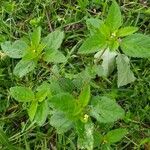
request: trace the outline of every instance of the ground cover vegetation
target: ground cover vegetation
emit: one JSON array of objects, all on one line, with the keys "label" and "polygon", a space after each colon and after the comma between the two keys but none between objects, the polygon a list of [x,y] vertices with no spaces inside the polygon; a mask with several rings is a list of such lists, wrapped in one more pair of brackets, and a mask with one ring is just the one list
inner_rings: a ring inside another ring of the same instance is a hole
[{"label": "ground cover vegetation", "polygon": [[149,105],[150,99],[150,71],[149,67],[150,63],[150,2],[145,0],[78,0],[74,1],[70,0],[37,0],[33,1],[27,0],[1,0],[0,17],[0,118],[0,149],[5,150],[74,150],[78,149],[93,150],[129,150],[133,149],[142,150],[150,150],[150,109]]}]

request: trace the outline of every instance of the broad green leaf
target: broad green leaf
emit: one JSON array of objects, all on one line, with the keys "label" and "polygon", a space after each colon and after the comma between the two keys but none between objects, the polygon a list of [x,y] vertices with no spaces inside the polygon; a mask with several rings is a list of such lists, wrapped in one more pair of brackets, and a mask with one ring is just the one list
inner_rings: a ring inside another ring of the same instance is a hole
[{"label": "broad green leaf", "polygon": [[118,29],[122,24],[122,18],[120,8],[116,1],[113,1],[112,4],[109,9],[108,15],[105,22],[107,26],[111,29],[112,32]]},{"label": "broad green leaf", "polygon": [[34,100],[35,99],[34,94],[31,89],[30,89],[26,87],[18,86],[14,86],[16,87],[11,87],[10,89],[10,93],[13,98],[19,102],[29,102]]},{"label": "broad green leaf", "polygon": [[117,54],[116,52],[111,51],[108,49],[107,49],[102,56],[103,61],[102,64],[103,69],[104,73],[104,76],[109,76],[113,71],[115,67],[115,58]]},{"label": "broad green leaf", "polygon": [[49,34],[48,35],[48,36],[43,39],[42,44],[43,42],[46,46],[45,49],[46,47],[46,51],[51,50],[53,51],[58,50],[58,47],[59,49],[64,38],[64,32],[59,30],[57,30]]},{"label": "broad green leaf", "polygon": [[[30,61],[37,58],[38,57],[38,53],[34,50],[33,49],[31,46],[28,51],[24,57],[22,59],[26,61]],[[37,49],[36,48],[36,50],[37,50]]]},{"label": "broad green leaf", "polygon": [[103,22],[102,22],[99,28],[99,32],[107,39],[110,37],[111,31],[107,25]]},{"label": "broad green leaf", "polygon": [[106,38],[110,36],[110,31],[109,27],[105,25],[105,24],[102,20],[95,18],[89,18],[91,19],[87,19],[86,23],[89,31],[90,31],[90,32],[93,37],[94,34],[98,34],[99,31],[103,36],[104,34],[104,38],[105,36]]},{"label": "broad green leaf", "polygon": [[96,71],[97,68],[95,66],[91,65],[92,66],[86,66],[86,68],[79,73],[78,73],[76,78],[78,79],[80,83],[78,84],[80,84],[79,91],[81,89],[84,83],[86,83],[90,82],[91,79],[95,78],[97,73],[96,74],[97,69]]},{"label": "broad green leaf", "polygon": [[54,127],[56,128],[57,132],[57,133],[61,134],[69,130],[73,125],[72,121],[69,120],[64,114],[65,113],[60,112],[56,110],[56,111],[53,112],[51,117],[50,120],[50,124]]},{"label": "broad green leaf", "polygon": [[70,93],[74,92],[75,87],[71,79],[63,77],[61,78],[59,78],[58,81],[61,88],[64,92],[69,92]]},{"label": "broad green leaf", "polygon": [[25,42],[21,40],[19,40],[15,41],[14,43],[12,43],[9,41],[7,41],[1,44],[1,47],[5,54],[12,58],[22,58],[25,54],[27,52],[28,46]]},{"label": "broad green leaf", "polygon": [[116,51],[118,49],[119,45],[119,41],[115,39],[110,39],[108,42],[108,46],[111,51]]},{"label": "broad green leaf", "polygon": [[103,141],[103,135],[98,131],[100,130],[95,129],[93,134],[94,138],[94,147],[99,147],[100,145]]},{"label": "broad green leaf", "polygon": [[97,76],[101,77],[102,76],[104,75],[104,71],[102,65],[98,65],[96,64],[92,67],[93,71],[94,72],[95,72]]},{"label": "broad green leaf", "polygon": [[84,124],[82,123],[79,124],[76,129],[77,129],[78,136],[78,140],[77,143],[78,141],[77,145],[78,143],[78,148],[81,149],[93,150],[94,143],[94,139],[93,134],[94,126],[92,122],[90,121],[88,121],[88,122]]},{"label": "broad green leaf", "polygon": [[31,35],[31,43],[34,48],[38,48],[36,47],[40,44],[41,36],[41,27],[36,27],[38,28],[34,29],[33,33]]},{"label": "broad green leaf", "polygon": [[46,82],[44,82],[35,90],[37,91],[36,95],[36,99],[40,102],[41,102],[47,98],[45,97],[49,97],[47,96],[51,97],[50,85]]},{"label": "broad green leaf", "polygon": [[81,120],[77,120],[74,125],[75,125],[75,128],[78,135],[82,136],[84,133],[84,128],[85,122],[84,124]]},{"label": "broad green leaf", "polygon": [[34,70],[36,66],[37,62],[33,60],[22,60],[24,59],[20,60],[16,66],[15,67],[13,71],[14,75],[15,75],[21,78],[22,77],[26,75],[30,72]]},{"label": "broad green leaf", "polygon": [[49,110],[47,100],[45,100],[40,103],[39,104],[37,108],[36,114],[34,119],[39,126],[42,126],[45,122],[47,118]]},{"label": "broad green leaf", "polygon": [[93,35],[98,32],[98,31],[100,27],[103,22],[104,21],[99,20],[101,19],[93,18],[88,19],[86,21],[87,27],[91,34],[92,35]]},{"label": "broad green leaf", "polygon": [[[102,65],[103,69],[103,75],[105,76],[109,76],[113,71],[115,67],[115,58],[117,54],[116,52],[111,51],[108,49],[106,49],[106,51],[103,53],[103,52],[103,51],[101,51],[97,53],[96,53],[94,57],[95,57],[95,61],[99,60],[99,56],[100,56],[102,57],[101,58],[102,59],[103,59]],[[103,54],[102,53],[104,54],[102,56],[100,55]]]},{"label": "broad green leaf", "polygon": [[104,36],[100,33],[100,32],[86,39],[84,43],[83,43],[79,49],[78,53],[81,54],[87,54],[96,52],[100,50],[106,46],[106,40]]},{"label": "broad green leaf", "polygon": [[125,27],[118,30],[117,35],[118,37],[122,37],[133,34],[134,33],[139,30],[138,29],[137,27],[129,26],[127,27]]},{"label": "broad green leaf", "polygon": [[74,115],[76,108],[76,102],[73,96],[68,93],[62,93],[58,94],[52,97],[49,102],[50,102],[51,106],[55,109],[59,111],[63,112],[67,115],[71,117]]},{"label": "broad green leaf", "polygon": [[135,34],[128,36],[122,40],[122,42],[120,44],[122,51],[127,55],[133,57],[145,58],[149,58],[150,56],[150,37],[146,35],[140,34]]},{"label": "broad green leaf", "polygon": [[62,63],[66,62],[67,59],[66,58],[63,53],[57,50],[53,51],[54,50],[47,50],[45,53],[43,58],[44,60],[45,61],[49,63],[49,62],[56,63]]},{"label": "broad green leaf", "polygon": [[129,61],[130,61],[128,57],[122,54],[119,54],[117,58],[116,59],[117,64],[118,76],[118,82],[117,80],[118,87],[126,85],[129,83],[134,82],[136,78],[135,78],[133,73],[130,69],[130,66]]},{"label": "broad green leaf", "polygon": [[32,101],[32,102],[28,110],[28,114],[31,122],[32,121],[33,121],[34,118],[37,110],[38,105],[38,101]]},{"label": "broad green leaf", "polygon": [[42,54],[41,54],[45,46],[43,44],[39,44],[36,48],[34,46],[30,46],[30,48],[29,48],[27,53],[26,54],[23,58],[25,60],[31,60],[36,59],[37,60],[41,59]]},{"label": "broad green leaf", "polygon": [[109,123],[119,120],[117,119],[121,119],[124,115],[124,111],[116,102],[116,101],[106,97],[97,97],[93,98],[90,112],[91,116],[95,118],[95,119],[101,123]]},{"label": "broad green leaf", "polygon": [[90,100],[90,84],[88,83],[86,84],[85,84],[80,94],[78,99],[79,101],[79,105],[82,109],[83,108],[88,105],[88,104]]},{"label": "broad green leaf", "polygon": [[64,92],[63,88],[60,87],[58,80],[55,80],[51,79],[50,87],[52,95],[56,95],[60,93],[63,93]]},{"label": "broad green leaf", "polygon": [[120,128],[118,129],[112,130],[107,133],[104,137],[105,141],[106,141],[110,144],[112,144],[120,141],[127,133],[128,132],[127,129]]}]

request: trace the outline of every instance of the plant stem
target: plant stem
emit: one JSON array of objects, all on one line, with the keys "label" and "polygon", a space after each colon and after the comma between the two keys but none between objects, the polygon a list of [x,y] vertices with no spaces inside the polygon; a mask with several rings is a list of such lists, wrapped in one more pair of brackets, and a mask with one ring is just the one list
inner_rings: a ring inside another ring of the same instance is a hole
[{"label": "plant stem", "polygon": [[96,59],[95,64],[99,64],[98,63],[101,59],[101,58],[106,50],[107,50],[108,47],[106,47],[102,52],[100,56]]}]

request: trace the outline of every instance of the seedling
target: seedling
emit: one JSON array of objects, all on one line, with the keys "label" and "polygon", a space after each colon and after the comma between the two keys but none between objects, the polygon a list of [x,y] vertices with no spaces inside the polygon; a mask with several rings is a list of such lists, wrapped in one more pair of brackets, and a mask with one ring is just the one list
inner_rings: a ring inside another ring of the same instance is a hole
[{"label": "seedling", "polygon": [[11,87],[10,89],[10,93],[13,98],[19,102],[26,103],[28,103],[27,111],[31,122],[33,121],[37,123],[38,125],[42,126],[44,123],[46,121],[49,110],[48,105],[48,99],[51,95],[49,84],[45,82],[43,82],[38,88],[37,86],[36,92],[34,92],[29,88],[23,86],[19,86]]},{"label": "seedling", "polygon": [[104,76],[108,76],[111,74],[115,67],[115,61],[116,61],[118,73],[118,82],[117,80],[118,87],[123,86],[136,80],[133,73],[130,69],[130,59],[127,57],[149,58],[150,56],[150,37],[146,35],[144,35],[140,33],[134,33],[138,31],[138,28],[133,26],[121,27],[123,26],[123,22],[121,14],[120,8],[117,3],[113,1],[108,13],[107,17],[105,20],[101,20],[96,18],[91,18],[87,20],[87,26],[90,31],[90,37],[86,39],[80,48],[78,53],[81,54],[87,54],[96,53],[94,56],[94,60],[96,64],[102,59],[103,74]]},{"label": "seedling", "polygon": [[29,42],[24,41],[26,40],[21,39],[16,41],[12,43],[9,41],[7,41],[1,44],[2,49],[9,57],[18,59],[22,58],[18,63],[14,69],[13,74],[19,77],[23,77],[24,76],[35,69],[39,60],[41,60],[45,61],[49,63],[61,63],[66,61],[66,59],[64,55],[58,50],[60,47],[64,37],[64,32],[58,30],[51,33],[46,37],[42,39],[41,38],[41,27],[39,27],[35,29],[29,38]]},{"label": "seedling", "polygon": [[[101,124],[112,123],[124,117],[124,111],[116,102],[116,101],[107,97],[99,96],[95,97],[91,95],[90,88],[90,84],[85,84],[78,97],[75,97],[70,93],[64,91],[60,93],[59,89],[60,88],[56,89],[57,93],[50,92],[54,89],[54,85],[45,82],[37,88],[35,92],[28,88],[27,87],[17,86],[10,88],[10,93],[13,98],[19,102],[22,102],[28,104],[27,110],[29,117],[30,121],[36,123],[42,127],[48,116],[50,125],[56,128],[58,134],[61,134],[71,129],[74,129],[78,136],[78,147],[90,150],[92,150],[94,146],[94,124],[93,119],[97,120]],[[111,132],[104,136],[103,135],[103,140],[99,144],[105,145],[107,140],[107,146],[110,146],[112,138],[111,138],[115,133],[112,135]],[[118,131],[121,134],[117,135],[116,141],[122,138],[128,132],[124,129],[121,129],[122,133]],[[50,117],[47,115],[50,114]]]}]

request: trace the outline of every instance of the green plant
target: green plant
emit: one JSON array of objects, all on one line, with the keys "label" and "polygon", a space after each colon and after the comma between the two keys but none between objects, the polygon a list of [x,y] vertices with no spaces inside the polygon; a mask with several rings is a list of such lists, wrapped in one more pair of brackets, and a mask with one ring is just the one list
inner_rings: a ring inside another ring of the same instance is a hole
[{"label": "green plant", "polygon": [[[56,128],[58,133],[63,133],[67,131],[72,128],[74,129],[78,136],[78,147],[82,149],[87,149],[92,150],[94,147],[94,124],[93,119],[97,120],[100,124],[103,123],[112,123],[124,117],[124,110],[113,100],[104,96],[97,96],[95,97],[91,95],[90,84],[91,83],[87,83],[83,86],[79,96],[74,96],[72,92],[69,92],[64,89],[61,91],[60,84],[55,84],[44,82],[42,85],[36,88],[35,92],[29,88],[22,86],[16,86],[10,88],[10,94],[13,98],[19,102],[23,102],[26,107],[29,118],[31,122],[34,122],[41,126],[43,125],[47,118],[49,113],[50,117],[50,124]],[[66,61],[65,57],[58,49],[60,46],[64,37],[64,33],[58,30],[51,33],[45,38],[41,39],[41,28],[39,27],[34,30],[29,39],[24,39],[18,40],[11,44],[10,40],[1,44],[3,52],[12,58],[22,58],[19,62],[15,67],[13,72],[15,76],[22,77],[34,70],[39,60],[43,61],[43,60],[49,63],[61,63]],[[110,138],[112,134],[108,133],[107,135],[103,137],[101,144],[107,142],[107,146],[110,146],[111,142]],[[55,88],[56,86],[56,91],[52,92]],[[122,138],[121,134],[118,138]],[[123,133],[126,134],[126,132]]]},{"label": "green plant", "polygon": [[[0,71],[1,90],[0,97],[0,105],[5,104],[0,110],[1,114],[0,123],[4,130],[0,130],[0,149],[16,149],[13,144],[19,147],[23,147],[28,150],[33,149],[86,149],[90,150],[95,149],[133,149],[140,148],[149,141],[148,137],[146,119],[149,118],[148,112],[149,108],[147,102],[149,99],[149,74],[146,67],[141,75],[135,67],[134,71],[141,77],[137,84],[130,89],[127,87],[126,89],[122,88],[118,89],[106,78],[97,78],[97,76],[108,76],[114,71],[116,61],[118,72],[118,87],[125,85],[135,80],[134,74],[130,69],[130,60],[127,56],[136,57],[148,57],[149,41],[149,37],[142,34],[132,34],[139,29],[131,26],[123,28],[120,9],[115,0],[110,8],[107,19],[103,21],[98,19],[93,18],[87,19],[87,26],[90,31],[90,36],[83,44],[79,50],[79,54],[85,54],[96,53],[94,59],[95,65],[90,61],[94,58],[81,57],[75,53],[78,48],[78,43],[69,51],[70,45],[72,46],[79,38],[81,17],[86,14],[90,17],[90,13],[98,14],[92,10],[96,8],[100,9],[103,4],[102,18],[105,13],[105,8],[107,8],[107,1],[90,0],[80,0],[76,1],[77,7],[72,6],[71,0],[66,4],[62,1],[58,0],[54,2],[49,6],[49,2],[39,0],[34,2],[29,2],[26,6],[26,2],[17,2],[11,9],[8,4],[6,12],[13,16],[13,12],[17,14],[16,6],[19,7],[18,3],[28,8],[29,4],[34,18],[26,18],[30,24],[27,28],[40,25],[44,27],[44,14],[41,9],[41,5],[47,13],[47,7],[51,12],[48,22],[51,27],[55,29],[58,25],[65,26],[66,35],[64,43],[61,47],[64,36],[64,32],[59,30],[52,32],[46,37],[42,38],[41,33],[41,26],[34,29],[32,33],[29,33],[29,37],[24,37],[14,42],[6,41],[1,44],[2,51],[0,54],[6,62],[8,58],[7,55],[18,60],[13,60],[13,64],[17,64],[14,68],[13,75],[11,72],[13,66],[10,59]],[[146,60],[140,59],[140,66],[144,66]],[[7,100],[12,104],[7,110]],[[60,47],[63,49],[66,56],[60,51]],[[97,64],[102,59],[102,65]],[[10,136],[8,139],[4,131]],[[126,115],[122,107],[127,111]],[[14,78],[14,75],[21,78]],[[33,10],[37,10],[37,15]],[[8,94],[5,89],[9,89]],[[127,128],[131,128],[128,133]],[[92,8],[92,2],[95,6]],[[148,76],[145,80],[144,76]],[[143,79],[145,83],[141,83]],[[104,81],[108,81],[109,85]],[[13,28],[17,33],[16,28]],[[92,9],[89,10],[88,6]],[[142,140],[137,138],[143,138]]]},{"label": "green plant", "polygon": [[39,27],[34,30],[29,39],[31,40],[20,39],[12,43],[9,41],[7,41],[1,44],[2,49],[9,57],[14,58],[22,58],[18,63],[14,69],[14,74],[19,77],[23,77],[24,76],[35,69],[39,60],[43,60],[47,62],[60,63],[65,62],[66,60],[65,56],[59,51],[58,50],[62,42],[64,37],[64,33],[63,32],[58,30],[51,33],[46,37],[42,39],[41,38],[41,27]]},{"label": "green plant", "polygon": [[[106,76],[110,75],[114,69],[115,64],[115,60],[116,61],[118,73],[118,87],[123,86],[136,80],[133,73],[130,69],[130,60],[128,57],[146,58],[150,58],[150,37],[146,35],[144,35],[140,33],[134,33],[138,31],[138,28],[133,26],[121,27],[123,24],[120,8],[117,3],[113,1],[108,13],[107,17],[105,20],[101,20],[97,18],[93,18],[87,19],[87,26],[90,31],[90,37],[85,40],[85,41],[80,48],[78,53],[81,54],[88,54],[97,52],[94,57],[94,62],[97,64],[102,58],[103,75]],[[123,52],[124,54],[121,53]]]},{"label": "green plant", "polygon": [[[10,92],[11,96],[19,102],[23,102],[28,105],[27,110],[30,120],[37,123],[38,125],[42,126],[46,120],[48,114],[50,115],[49,122],[52,126],[56,128],[57,133],[61,134],[73,128],[76,133],[77,133],[78,137],[78,147],[82,149],[87,149],[92,150],[94,146],[94,123],[92,118],[94,118],[100,123],[112,123],[124,117],[124,111],[116,102],[116,101],[107,97],[99,96],[95,97],[91,95],[90,88],[90,84],[85,84],[82,90],[78,96],[74,96],[70,93],[64,91],[60,92],[57,87],[56,90],[57,94],[50,91],[55,88],[53,84],[49,84],[44,82],[41,86],[38,87],[35,94],[28,88],[17,86],[10,88]],[[107,147],[114,142],[109,139],[116,134],[111,132],[106,135],[99,138],[102,142],[98,144],[103,144],[107,143]],[[127,132],[124,128],[122,133],[116,135],[117,140],[122,138]],[[119,129],[115,131],[119,131]]]},{"label": "green plant", "polygon": [[34,120],[38,125],[42,126],[45,122],[49,111],[47,99],[51,96],[50,88],[48,83],[44,82],[38,87],[37,87],[35,95],[34,92],[32,90],[26,87],[20,86],[11,87],[10,89],[10,93],[13,98],[19,102],[22,102],[27,103],[28,101],[27,110],[31,123]]}]

